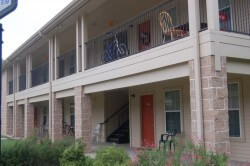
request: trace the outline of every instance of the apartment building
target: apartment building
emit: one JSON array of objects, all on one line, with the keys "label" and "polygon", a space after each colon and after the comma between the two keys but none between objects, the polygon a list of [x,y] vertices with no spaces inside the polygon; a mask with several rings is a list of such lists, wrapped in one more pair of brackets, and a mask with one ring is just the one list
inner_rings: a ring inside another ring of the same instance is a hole
[{"label": "apartment building", "polygon": [[42,137],[48,137],[54,141],[58,140],[67,135],[71,135],[78,139],[83,139],[87,146],[87,150],[91,151],[93,142],[106,142],[129,143],[133,147],[144,147],[150,145],[158,145],[161,134],[175,129],[179,138],[183,140],[191,140],[203,144],[209,150],[228,153],[231,160],[242,161],[250,161],[250,21],[250,0],[99,0],[74,0],[15,51],[3,62],[2,80],[2,127],[3,135],[19,138],[25,138],[35,133]]}]

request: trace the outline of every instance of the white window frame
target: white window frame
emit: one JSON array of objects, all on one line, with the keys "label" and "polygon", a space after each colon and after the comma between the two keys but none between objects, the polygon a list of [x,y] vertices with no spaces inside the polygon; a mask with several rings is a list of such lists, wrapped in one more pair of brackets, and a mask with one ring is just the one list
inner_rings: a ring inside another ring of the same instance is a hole
[{"label": "white window frame", "polygon": [[[239,103],[239,117],[240,133],[240,137],[233,137],[229,135],[229,137],[230,141],[235,142],[245,142],[244,123],[244,113],[243,100],[242,81],[238,79],[239,80],[233,80],[229,81],[228,85],[232,84],[236,84],[238,85],[238,89]],[[228,109],[228,113],[230,111],[229,107]],[[228,122],[229,124],[229,121]]]},{"label": "white window frame", "polygon": [[[169,112],[180,112],[180,128],[181,132],[176,134],[181,134],[182,136],[183,132],[183,98],[182,100],[183,96],[182,97],[183,93],[181,88],[172,88],[170,89],[166,89],[164,92],[163,96],[164,102],[163,102],[164,122],[164,130],[165,134],[167,131],[167,127],[166,123],[167,123],[166,117],[166,113]],[[171,92],[173,91],[179,91],[180,93],[180,110],[178,111],[174,110],[176,111],[172,110],[174,111],[166,111],[165,106],[165,96],[166,92]]]}]

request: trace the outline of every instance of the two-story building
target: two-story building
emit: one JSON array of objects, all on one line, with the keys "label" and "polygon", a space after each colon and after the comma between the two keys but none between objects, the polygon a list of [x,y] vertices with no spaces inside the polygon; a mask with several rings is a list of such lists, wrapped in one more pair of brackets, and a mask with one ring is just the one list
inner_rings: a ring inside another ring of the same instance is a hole
[{"label": "two-story building", "polygon": [[244,161],[250,161],[250,21],[250,0],[98,0],[74,0],[51,20],[17,49],[3,62],[2,81],[2,130],[4,135],[19,138],[24,138],[36,133],[42,137],[47,136],[54,141],[58,140],[67,135],[72,135],[76,138],[83,139],[87,146],[87,150],[91,151],[92,141],[105,142],[129,143],[133,147],[143,147],[151,145],[158,145],[161,134],[175,129],[179,138],[185,140],[191,140],[201,143],[209,150],[228,153],[231,160]]}]

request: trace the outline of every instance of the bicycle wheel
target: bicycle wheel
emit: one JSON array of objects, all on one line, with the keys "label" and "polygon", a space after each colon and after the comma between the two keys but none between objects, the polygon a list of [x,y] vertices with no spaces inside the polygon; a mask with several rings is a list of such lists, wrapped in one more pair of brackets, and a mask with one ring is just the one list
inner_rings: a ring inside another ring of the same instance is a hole
[{"label": "bicycle wheel", "polygon": [[128,56],[128,50],[126,45],[124,44],[119,44],[119,46],[117,50],[117,54],[118,58],[122,58]]},{"label": "bicycle wheel", "polygon": [[103,57],[102,58],[102,62],[103,64],[108,63],[111,61],[112,61],[112,59],[110,51],[104,51]]}]

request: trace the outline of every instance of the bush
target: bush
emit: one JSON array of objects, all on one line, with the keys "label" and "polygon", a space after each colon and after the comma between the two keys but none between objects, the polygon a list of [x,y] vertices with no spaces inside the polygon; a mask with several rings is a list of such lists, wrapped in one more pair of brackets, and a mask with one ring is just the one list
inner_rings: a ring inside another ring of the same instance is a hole
[{"label": "bush", "polygon": [[42,140],[35,137],[31,137],[24,140],[5,140],[2,142],[2,146],[1,148],[2,152],[0,161],[0,165],[5,166],[5,165],[10,166],[49,166],[47,165],[55,166],[60,165],[59,159],[61,155],[65,149],[73,144],[74,144],[74,139],[70,138],[62,139],[64,140],[53,143],[49,140]]},{"label": "bush", "polygon": [[92,166],[93,164],[93,163],[92,159],[89,158],[84,155],[84,147],[85,147],[81,142],[77,142],[77,144],[71,146],[64,151],[61,158],[60,157],[60,162],[61,166]]},{"label": "bush", "polygon": [[185,144],[177,143],[175,151],[166,150],[166,151],[162,149],[160,150],[156,149],[148,150],[140,150],[137,155],[137,156],[132,163],[132,165],[137,166],[164,166],[168,165],[175,166],[185,165],[196,166],[208,166],[212,165],[217,166],[226,166],[228,158],[226,154],[220,153],[222,154],[216,154],[211,152],[207,152],[203,146],[195,146],[194,144],[190,143]]},{"label": "bush", "polygon": [[94,162],[94,166],[128,166],[129,164],[130,158],[127,153],[124,149],[112,146],[110,147],[103,148],[98,151],[96,155],[96,158]]},{"label": "bush", "polygon": [[164,151],[157,149],[154,149],[150,150],[142,150],[138,151],[137,157],[136,158],[133,164],[133,165],[142,166],[165,166],[167,162],[166,153],[164,153]]}]

